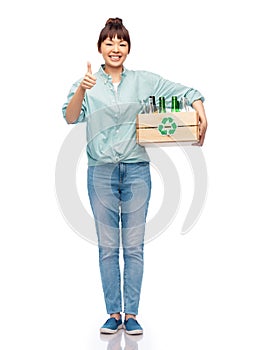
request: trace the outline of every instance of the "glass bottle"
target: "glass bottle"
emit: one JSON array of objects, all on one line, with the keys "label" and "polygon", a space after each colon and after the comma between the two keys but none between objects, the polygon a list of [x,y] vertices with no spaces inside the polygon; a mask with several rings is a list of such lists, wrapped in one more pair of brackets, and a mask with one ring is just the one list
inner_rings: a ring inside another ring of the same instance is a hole
[{"label": "glass bottle", "polygon": [[166,113],[166,110],[165,97],[161,96],[163,97],[159,97],[159,113]]},{"label": "glass bottle", "polygon": [[148,113],[152,114],[153,112],[154,114],[154,103],[153,96],[149,96],[148,103]]},{"label": "glass bottle", "polygon": [[144,100],[141,100],[141,107],[140,114],[144,114],[148,113],[147,108],[147,106]]},{"label": "glass bottle", "polygon": [[171,112],[180,112],[179,103],[178,98],[177,100],[177,96],[172,96],[171,107]]},{"label": "glass bottle", "polygon": [[182,97],[181,100],[180,105],[181,103],[181,110],[187,112],[189,111],[188,103],[188,99],[186,97]]},{"label": "glass bottle", "polygon": [[155,96],[149,96],[149,113],[156,113],[158,112],[155,99]]}]

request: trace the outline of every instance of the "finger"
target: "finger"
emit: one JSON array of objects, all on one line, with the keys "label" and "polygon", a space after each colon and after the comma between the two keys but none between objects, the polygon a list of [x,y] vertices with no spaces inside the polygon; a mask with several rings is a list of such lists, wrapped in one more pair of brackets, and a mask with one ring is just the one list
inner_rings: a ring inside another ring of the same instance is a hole
[{"label": "finger", "polygon": [[199,138],[197,142],[193,143],[192,142],[192,146],[202,146],[204,142],[205,136],[205,131],[207,130],[200,128],[199,133]]},{"label": "finger", "polygon": [[93,76],[91,66],[91,64],[88,60],[87,65],[87,72],[85,78],[89,80],[93,80],[91,81],[96,82],[96,78],[97,77]]},{"label": "finger", "polygon": [[87,73],[84,78],[83,80],[88,83],[90,83],[95,84],[96,82],[96,77],[87,72]]},{"label": "finger", "polygon": [[81,84],[83,85],[81,86],[85,89],[91,89],[96,83],[96,81],[89,78],[90,79],[86,79],[84,78]]},{"label": "finger", "polygon": [[87,62],[87,69],[88,73],[92,74],[91,63],[89,62]]},{"label": "finger", "polygon": [[200,138],[198,143],[199,143],[200,146],[202,146],[204,142],[205,136],[205,130],[204,132],[200,134]]}]

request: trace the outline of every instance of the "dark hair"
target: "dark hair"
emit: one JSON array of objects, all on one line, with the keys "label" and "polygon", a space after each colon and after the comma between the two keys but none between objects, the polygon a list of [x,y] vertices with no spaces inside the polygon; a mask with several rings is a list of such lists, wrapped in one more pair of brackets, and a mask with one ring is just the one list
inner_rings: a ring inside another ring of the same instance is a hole
[{"label": "dark hair", "polygon": [[109,18],[106,22],[105,27],[101,30],[97,45],[99,53],[100,51],[101,45],[103,41],[110,37],[111,41],[116,35],[118,39],[125,40],[128,44],[128,53],[130,52],[130,48],[131,46],[129,33],[127,29],[125,27],[122,22],[122,19],[118,18]]}]

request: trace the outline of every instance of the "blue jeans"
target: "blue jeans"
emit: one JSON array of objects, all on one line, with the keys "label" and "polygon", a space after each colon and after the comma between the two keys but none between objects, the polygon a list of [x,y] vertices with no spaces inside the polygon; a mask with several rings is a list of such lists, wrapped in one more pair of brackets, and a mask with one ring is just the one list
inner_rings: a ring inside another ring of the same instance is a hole
[{"label": "blue jeans", "polygon": [[147,212],[151,189],[151,183],[149,162],[140,162],[138,163],[127,163],[107,164],[88,167],[88,189],[89,197],[95,221],[99,250],[99,263],[102,283],[107,313],[109,314],[122,312],[121,274],[120,270],[119,257],[120,247],[123,248],[124,269],[123,280],[124,284],[123,286],[124,312],[127,314],[133,314],[137,316],[143,275],[143,258],[145,227]]}]

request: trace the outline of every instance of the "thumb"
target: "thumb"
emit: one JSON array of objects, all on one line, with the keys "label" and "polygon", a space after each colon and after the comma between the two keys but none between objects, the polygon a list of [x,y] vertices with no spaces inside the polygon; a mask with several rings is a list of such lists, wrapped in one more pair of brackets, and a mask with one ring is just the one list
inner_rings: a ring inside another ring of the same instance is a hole
[{"label": "thumb", "polygon": [[88,73],[92,74],[91,63],[89,62],[87,62],[87,69]]}]

